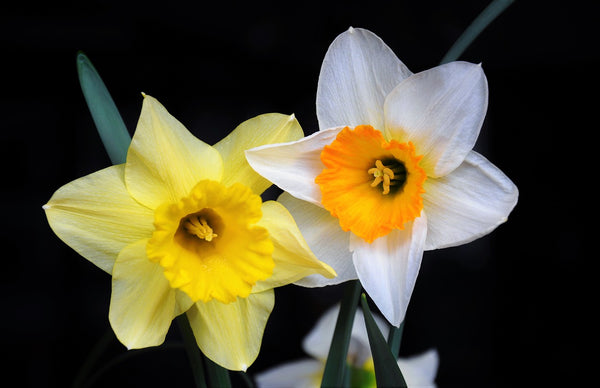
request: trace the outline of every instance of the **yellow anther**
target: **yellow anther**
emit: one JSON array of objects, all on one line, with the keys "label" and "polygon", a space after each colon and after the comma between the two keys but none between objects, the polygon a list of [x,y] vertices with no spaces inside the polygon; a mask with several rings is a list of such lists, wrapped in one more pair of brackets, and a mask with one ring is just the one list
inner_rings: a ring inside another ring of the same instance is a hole
[{"label": "yellow anther", "polygon": [[382,194],[387,195],[390,190],[390,185],[392,185],[392,181],[394,178],[394,172],[389,168],[383,165],[382,160],[376,160],[375,167],[368,170],[368,174],[373,174],[374,178],[373,182],[371,183],[371,187],[376,187],[379,183],[383,182],[383,189]]},{"label": "yellow anther", "polygon": [[200,238],[210,242],[214,238],[218,236],[208,224],[206,220],[195,215],[187,217],[183,225],[187,232]]}]

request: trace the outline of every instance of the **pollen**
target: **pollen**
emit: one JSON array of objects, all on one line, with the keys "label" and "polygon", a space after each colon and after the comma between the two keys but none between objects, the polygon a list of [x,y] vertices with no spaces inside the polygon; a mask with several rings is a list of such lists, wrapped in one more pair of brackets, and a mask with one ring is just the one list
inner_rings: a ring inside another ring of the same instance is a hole
[{"label": "pollen", "polygon": [[321,159],[326,168],[314,180],[320,186],[322,197],[322,204],[332,215],[338,219],[343,230],[352,232],[370,243],[394,229],[403,229],[406,223],[419,217],[423,206],[422,195],[426,174],[419,164],[422,157],[417,155],[414,146],[411,142],[401,143],[395,140],[387,141],[381,132],[369,126],[359,126],[353,129],[346,127],[339,133],[334,141],[322,150]]}]

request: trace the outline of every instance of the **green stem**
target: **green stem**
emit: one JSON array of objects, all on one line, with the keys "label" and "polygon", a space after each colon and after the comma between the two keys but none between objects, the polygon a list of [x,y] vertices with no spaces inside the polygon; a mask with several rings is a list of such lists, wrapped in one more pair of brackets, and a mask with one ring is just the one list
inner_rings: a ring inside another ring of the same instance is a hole
[{"label": "green stem", "polygon": [[197,344],[186,314],[181,314],[176,318],[184,343],[192,371],[196,388],[206,388],[205,376],[203,364],[203,356]]},{"label": "green stem", "polygon": [[349,283],[343,295],[337,320],[334,334],[328,356],[321,385],[322,387],[343,386],[347,373],[347,369],[346,362],[351,333],[360,294],[362,289],[360,281],[356,280]]},{"label": "green stem", "polygon": [[204,357],[204,361],[206,369],[208,380],[211,387],[227,388],[231,388],[231,383],[229,374],[229,370],[222,367],[215,363],[205,356]]},{"label": "green stem", "polygon": [[489,24],[514,2],[514,0],[494,0],[478,15],[451,47],[441,61],[440,64],[442,64],[457,60],[463,53],[466,49]]},{"label": "green stem", "polygon": [[389,332],[387,341],[391,351],[394,358],[398,358],[399,352],[403,331],[404,325],[404,320],[399,327],[392,326]]},{"label": "green stem", "polygon": [[87,377],[94,368],[100,357],[106,350],[113,341],[115,337],[113,333],[112,329],[109,328],[93,347],[73,382],[73,388],[83,387]]},{"label": "green stem", "polygon": [[90,376],[83,384],[82,387],[91,387],[95,385],[97,381],[115,367],[125,362],[130,359],[141,355],[159,350],[161,351],[177,349],[181,349],[184,345],[177,343],[179,344],[164,344],[159,347],[153,347],[133,350],[129,350],[115,357],[101,367],[95,369],[95,373]]}]

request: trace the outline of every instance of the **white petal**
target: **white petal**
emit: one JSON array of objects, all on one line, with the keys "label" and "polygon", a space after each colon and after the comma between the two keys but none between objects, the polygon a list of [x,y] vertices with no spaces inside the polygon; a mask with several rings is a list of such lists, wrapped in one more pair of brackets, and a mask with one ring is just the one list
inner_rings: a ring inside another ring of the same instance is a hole
[{"label": "white petal", "polygon": [[405,78],[412,74],[407,67],[400,61],[389,47],[378,37],[368,30],[351,28],[346,32],[340,34],[331,44],[324,58],[319,77],[317,95],[317,114],[320,129],[342,126],[370,125],[379,130],[384,129],[383,110],[384,100],[388,93]]},{"label": "white petal", "polygon": [[405,380],[409,387],[415,386],[422,387],[435,387],[435,377],[436,377],[439,364],[439,356],[437,351],[433,349],[430,350],[418,355],[406,358],[402,358],[398,360],[398,364]]},{"label": "white petal", "polygon": [[350,232],[345,232],[340,228],[338,220],[324,209],[297,199],[284,192],[278,199],[292,215],[299,229],[310,248],[317,258],[331,266],[337,272],[337,277],[329,279],[317,274],[308,276],[294,283],[294,284],[306,287],[318,287],[336,284],[349,280],[357,278],[352,261],[352,255],[349,249],[349,240]]},{"label": "white petal", "polygon": [[481,66],[463,62],[452,62],[414,75],[406,79],[391,92],[385,102],[386,137],[403,142],[412,141],[415,145],[417,153],[424,156],[421,165],[429,176],[439,177],[447,174],[459,165],[473,147],[477,138],[487,110],[488,92],[487,81]]},{"label": "white petal", "polygon": [[370,244],[352,234],[350,248],[354,251],[353,259],[359,279],[364,288],[375,303],[381,312],[392,325],[399,326],[405,315],[420,267],[427,230],[427,220],[423,211],[422,215],[411,223],[407,223],[404,230],[394,230],[387,235],[379,238]]},{"label": "white petal", "polygon": [[[336,304],[325,312],[319,319],[313,328],[304,339],[302,345],[304,351],[308,354],[315,358],[326,361],[334,332],[340,308],[340,304]],[[349,346],[348,355],[355,363],[355,365],[362,366],[366,360],[372,357],[363,314],[361,310],[357,309],[351,333],[351,338]],[[375,313],[373,317],[383,336],[387,338],[389,330],[389,325]]]},{"label": "white petal", "polygon": [[175,290],[171,288],[162,268],[159,264],[149,261],[146,256],[146,244],[148,240],[144,239],[128,246],[120,253],[113,268],[112,287],[109,315],[109,319],[112,327],[120,341],[129,349],[143,348],[162,344],[175,314],[176,306]]},{"label": "white petal", "polygon": [[300,199],[311,202],[320,206],[321,196],[320,188],[314,181],[324,168],[320,158],[323,147],[333,142],[342,128],[333,128],[328,130],[315,133],[298,141],[260,146],[246,151],[246,158],[253,169],[261,175],[285,191]]},{"label": "white petal", "polygon": [[319,388],[324,369],[324,364],[318,360],[308,359],[301,360],[285,363],[259,373],[255,375],[255,380],[258,388],[284,388],[288,387],[292,388]]},{"label": "white petal", "polygon": [[421,354],[407,358],[402,358],[398,360],[398,365],[408,386],[411,387],[435,387],[435,380],[439,364],[439,356],[437,350],[431,349]]},{"label": "white petal", "polygon": [[429,179],[425,182],[423,198],[424,204],[428,217],[428,231],[425,248],[429,250],[465,244],[489,233],[506,220],[518,200],[518,189],[511,180],[494,165],[478,153],[471,151],[461,165],[450,174],[438,179]]}]

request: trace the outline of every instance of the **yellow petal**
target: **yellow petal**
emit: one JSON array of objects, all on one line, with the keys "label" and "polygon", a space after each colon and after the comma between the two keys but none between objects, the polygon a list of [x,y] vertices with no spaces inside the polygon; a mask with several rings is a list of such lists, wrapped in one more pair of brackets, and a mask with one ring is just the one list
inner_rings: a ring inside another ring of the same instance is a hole
[{"label": "yellow petal", "polygon": [[272,276],[266,280],[258,282],[252,292],[258,292],[265,289],[277,287],[292,283],[307,276],[314,274],[319,274],[327,278],[332,278],[336,276],[335,270],[325,263],[317,259],[308,246],[292,216],[283,205],[274,201],[268,201],[262,204],[263,217],[257,225],[262,226],[267,229],[274,246],[273,257],[275,264]]},{"label": "yellow petal", "polygon": [[293,114],[289,116],[277,113],[270,113],[257,116],[242,123],[232,132],[214,146],[221,154],[224,166],[223,184],[228,185],[238,182],[250,187],[255,193],[260,194],[272,184],[253,170],[247,162],[244,151],[256,147],[267,144],[288,142],[297,140],[303,137],[303,131]]},{"label": "yellow petal", "polygon": [[222,162],[218,151],[195,137],[155,99],[149,96],[145,96],[140,117],[137,126],[127,157],[125,178],[128,189],[136,200],[153,209],[165,202],[176,202],[183,196],[187,195],[190,191],[200,180],[207,179],[220,181],[222,172]]},{"label": "yellow petal", "polygon": [[153,231],[153,212],[135,201],[127,191],[124,181],[124,165],[117,165],[99,171],[78,179],[65,185],[55,192],[51,199],[44,207],[49,224],[58,237],[80,254],[106,272],[111,273],[115,261],[120,251],[128,245],[141,239],[150,237]]},{"label": "yellow petal", "polygon": [[143,348],[162,344],[176,312],[176,294],[165,277],[161,266],[148,260],[145,255],[147,238],[128,246],[120,253],[114,266],[112,282],[112,291],[109,315],[111,325],[118,339],[129,349]]},{"label": "yellow petal", "polygon": [[274,293],[272,289],[261,293],[252,294],[247,298],[238,298],[236,302],[226,304],[213,300],[207,303],[198,302],[191,307],[187,314],[198,345],[204,354],[214,362],[230,370],[246,370],[255,360],[259,352],[266,323],[274,305]]}]

